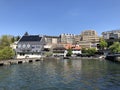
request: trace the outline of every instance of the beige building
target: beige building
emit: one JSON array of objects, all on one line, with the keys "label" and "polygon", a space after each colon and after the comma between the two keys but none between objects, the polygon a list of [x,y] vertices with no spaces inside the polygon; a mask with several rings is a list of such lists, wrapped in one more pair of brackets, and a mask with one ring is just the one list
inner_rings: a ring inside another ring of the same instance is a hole
[{"label": "beige building", "polygon": [[79,44],[82,48],[96,48],[97,50],[97,44],[99,43],[94,43],[86,41],[80,41]]},{"label": "beige building", "polygon": [[97,45],[99,42],[99,37],[96,31],[92,30],[86,30],[82,32],[81,35],[80,41],[79,44],[82,48],[96,48],[97,50]]},{"label": "beige building", "polygon": [[99,38],[96,31],[92,30],[85,30],[87,31],[83,31],[81,34],[82,41],[87,41],[95,43],[95,42],[99,42]]},{"label": "beige building", "polygon": [[45,42],[46,44],[44,46],[45,49],[51,49],[55,47],[56,45],[60,43],[60,37],[58,36],[45,36]]},{"label": "beige building", "polygon": [[60,37],[58,36],[45,36],[45,42],[48,44],[56,44],[60,43]]},{"label": "beige building", "polygon": [[81,35],[75,35],[75,44],[78,44],[81,40]]},{"label": "beige building", "polygon": [[61,43],[66,44],[71,44],[75,43],[75,35],[73,34],[62,34],[60,35],[61,39]]},{"label": "beige building", "polygon": [[85,41],[80,41],[79,44],[82,48],[91,48],[91,42]]}]

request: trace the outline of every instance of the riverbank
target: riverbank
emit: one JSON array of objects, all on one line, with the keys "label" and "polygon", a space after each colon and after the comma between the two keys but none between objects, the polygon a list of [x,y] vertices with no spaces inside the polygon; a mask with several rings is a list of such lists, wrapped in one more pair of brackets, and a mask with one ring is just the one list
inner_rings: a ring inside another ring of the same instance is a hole
[{"label": "riverbank", "polygon": [[5,60],[1,60],[0,62],[0,66],[9,65],[17,64],[28,63],[40,61],[47,60],[59,60],[64,58],[58,57],[43,57],[41,58],[33,58],[21,59],[17,59]]},{"label": "riverbank", "polygon": [[63,59],[73,59],[71,60],[78,59],[103,59],[105,58],[93,57],[66,57]]},{"label": "riverbank", "polygon": [[108,60],[116,62],[120,62],[120,54],[109,54],[111,55],[107,55],[105,59]]},{"label": "riverbank", "polygon": [[38,58],[40,59],[36,58],[22,59],[17,59],[5,60],[1,60],[0,62],[0,66],[9,65],[20,64],[24,63],[28,63],[40,61],[49,60],[57,60],[66,59],[75,60],[79,60],[90,59],[88,60],[92,59],[96,59],[96,60],[100,58],[96,57],[69,57],[65,58],[61,57],[41,57],[43,58]]}]

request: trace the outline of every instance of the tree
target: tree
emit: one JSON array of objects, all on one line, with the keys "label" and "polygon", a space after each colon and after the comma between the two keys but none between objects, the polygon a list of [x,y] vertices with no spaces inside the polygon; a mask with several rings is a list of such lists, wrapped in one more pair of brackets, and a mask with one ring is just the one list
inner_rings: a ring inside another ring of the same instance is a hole
[{"label": "tree", "polygon": [[68,49],[68,52],[66,56],[71,56],[72,54],[72,49]]},{"label": "tree", "polygon": [[11,38],[9,36],[5,35],[3,35],[0,39],[0,49],[1,49],[7,46],[10,46],[11,42]]},{"label": "tree", "polygon": [[104,49],[108,46],[107,42],[102,38],[101,37],[100,41],[99,45],[100,43],[100,48],[103,50]]},{"label": "tree", "polygon": [[108,48],[112,51],[110,52],[116,53],[120,53],[120,43],[119,42],[115,42]]},{"label": "tree", "polygon": [[89,48],[87,51],[89,55],[93,55],[98,51],[94,48]]},{"label": "tree", "polygon": [[15,42],[15,38],[14,35],[11,39],[11,42],[14,43]]},{"label": "tree", "polygon": [[20,38],[20,36],[17,36],[16,39],[17,42]]},{"label": "tree", "polygon": [[10,47],[5,47],[1,50],[0,51],[0,60],[4,60],[11,59],[14,57],[15,53]]},{"label": "tree", "polygon": [[87,53],[87,49],[86,48],[82,48],[82,53]]},{"label": "tree", "polygon": [[12,42],[12,37],[7,35],[3,35],[0,39],[0,60],[4,60],[13,58],[15,54],[13,50],[12,49],[11,47],[10,49],[10,45]]},{"label": "tree", "polygon": [[91,48],[85,49],[87,48],[82,48],[82,54],[88,56],[86,55],[90,56],[93,55],[97,52],[96,48]]}]

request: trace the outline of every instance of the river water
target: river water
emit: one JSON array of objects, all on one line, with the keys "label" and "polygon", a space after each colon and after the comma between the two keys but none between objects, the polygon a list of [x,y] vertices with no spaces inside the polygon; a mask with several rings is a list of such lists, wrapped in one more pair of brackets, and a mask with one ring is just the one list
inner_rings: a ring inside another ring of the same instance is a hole
[{"label": "river water", "polygon": [[30,63],[18,64],[19,65],[4,66],[0,67],[0,90],[120,90],[120,64],[104,60],[47,60],[43,61]]}]

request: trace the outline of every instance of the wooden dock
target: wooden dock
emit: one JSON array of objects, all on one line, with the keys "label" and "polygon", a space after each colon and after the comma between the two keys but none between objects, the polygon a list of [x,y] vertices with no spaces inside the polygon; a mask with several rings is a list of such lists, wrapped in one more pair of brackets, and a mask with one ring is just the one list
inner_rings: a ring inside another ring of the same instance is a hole
[{"label": "wooden dock", "polygon": [[0,66],[9,65],[17,64],[28,63],[40,61],[44,60],[42,59],[18,59],[14,60],[4,60],[0,61]]}]

